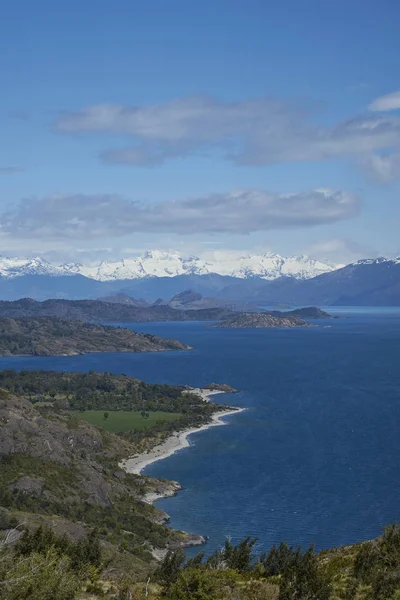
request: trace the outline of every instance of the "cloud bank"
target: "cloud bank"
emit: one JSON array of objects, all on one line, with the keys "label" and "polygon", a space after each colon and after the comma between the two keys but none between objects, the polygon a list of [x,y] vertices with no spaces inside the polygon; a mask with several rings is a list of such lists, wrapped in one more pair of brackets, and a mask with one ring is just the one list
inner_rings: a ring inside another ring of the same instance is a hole
[{"label": "cloud bank", "polygon": [[0,235],[28,239],[95,239],[125,236],[139,232],[184,234],[207,233],[230,233],[243,234],[285,228],[308,227],[337,222],[355,216],[360,211],[360,200],[354,195],[346,191],[318,190],[289,194],[273,194],[263,190],[246,189],[194,198],[147,205],[129,200],[117,195],[86,195],[82,194],[51,196],[40,199],[24,200],[13,210],[0,215]]},{"label": "cloud bank", "polygon": [[[106,162],[146,166],[159,165],[172,158],[197,154],[206,155],[216,154],[241,165],[264,165],[293,162],[316,162],[342,157],[352,158],[361,166],[368,164],[370,169],[374,170],[374,157],[385,151],[390,153],[400,151],[400,116],[395,114],[375,114],[400,108],[400,91],[377,99],[370,104],[368,113],[330,126],[317,125],[312,121],[310,112],[293,104],[270,98],[264,98],[234,102],[220,102],[205,96],[195,96],[177,99],[158,105],[128,106],[112,104],[93,105],[78,111],[61,115],[54,124],[55,131],[66,134],[78,132],[126,135],[132,139],[131,145],[105,150],[100,157]],[[375,174],[379,179],[381,171],[378,167]]]}]

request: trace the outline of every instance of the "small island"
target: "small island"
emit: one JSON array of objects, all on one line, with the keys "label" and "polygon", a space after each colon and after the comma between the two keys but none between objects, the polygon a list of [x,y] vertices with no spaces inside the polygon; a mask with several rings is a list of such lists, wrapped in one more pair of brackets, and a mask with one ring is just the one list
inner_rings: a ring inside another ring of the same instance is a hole
[{"label": "small island", "polygon": [[140,334],[128,329],[97,324],[91,324],[54,317],[24,317],[20,318],[0,318],[0,356],[70,356],[94,352],[156,352],[170,350],[186,350],[191,348],[187,345],[175,340],[168,340],[149,334]]},{"label": "small island", "polygon": [[208,327],[215,328],[282,328],[305,327],[313,327],[315,326],[295,315],[283,316],[272,316],[271,314],[263,313],[237,313],[220,322],[209,325]]}]

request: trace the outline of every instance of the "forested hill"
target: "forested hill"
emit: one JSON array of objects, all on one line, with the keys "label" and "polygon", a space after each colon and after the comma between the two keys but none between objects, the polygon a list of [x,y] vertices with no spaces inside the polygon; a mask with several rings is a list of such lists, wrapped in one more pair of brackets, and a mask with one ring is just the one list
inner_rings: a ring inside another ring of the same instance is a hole
[{"label": "forested hill", "polygon": [[199,321],[216,320],[229,315],[231,311],[225,308],[214,308],[184,311],[165,306],[136,307],[129,304],[122,304],[92,300],[64,300],[54,299],[38,302],[28,298],[14,301],[0,301],[0,317],[23,317],[54,316],[67,319],[77,319],[85,321],[120,322],[186,321],[190,320]]},{"label": "forested hill", "polygon": [[175,340],[167,340],[148,334],[139,334],[131,330],[97,324],[89,324],[78,321],[68,320],[52,317],[21,317],[17,318],[0,318],[0,356],[23,355],[45,356],[58,355],[73,355],[94,352],[147,352],[190,349],[187,345]]}]

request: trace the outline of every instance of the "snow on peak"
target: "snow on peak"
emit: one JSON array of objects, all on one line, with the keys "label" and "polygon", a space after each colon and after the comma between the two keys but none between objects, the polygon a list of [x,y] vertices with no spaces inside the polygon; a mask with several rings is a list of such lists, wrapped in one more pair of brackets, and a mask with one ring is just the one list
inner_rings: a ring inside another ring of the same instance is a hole
[{"label": "snow on peak", "polygon": [[216,274],[244,279],[254,277],[270,280],[283,276],[306,279],[338,268],[306,256],[294,256],[286,257],[269,252],[257,255],[244,255],[238,252],[215,251],[210,253],[203,259],[196,256],[183,257],[177,252],[168,252],[156,250],[148,250],[141,256],[124,258],[117,261],[103,261],[99,264],[93,265],[83,265],[79,263],[67,264],[56,266],[39,257],[33,258],[14,258],[0,257],[0,277],[11,278],[29,274],[40,274],[53,276],[60,275],[72,275],[79,274],[92,279],[100,281],[127,280],[148,277],[172,277],[185,274],[203,275],[208,274]]},{"label": "snow on peak", "polygon": [[377,257],[379,258],[363,259],[359,260],[356,262],[351,264],[356,265],[368,265],[373,264],[392,263],[396,263],[400,260],[398,258],[396,259],[391,259],[383,257]]},{"label": "snow on peak", "polygon": [[0,276],[7,278],[12,278],[24,275],[63,275],[64,274],[62,267],[58,267],[39,257],[29,258],[22,258],[18,257],[12,258],[4,256],[0,256]]}]

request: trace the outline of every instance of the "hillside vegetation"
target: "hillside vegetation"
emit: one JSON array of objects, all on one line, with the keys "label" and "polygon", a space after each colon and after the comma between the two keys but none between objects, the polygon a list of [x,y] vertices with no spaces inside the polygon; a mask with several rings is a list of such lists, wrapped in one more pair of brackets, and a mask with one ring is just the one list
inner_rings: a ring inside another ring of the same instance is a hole
[{"label": "hillside vegetation", "polygon": [[[203,552],[185,561],[184,546],[204,544],[204,538],[164,527],[169,515],[146,502],[148,495],[175,492],[181,488],[177,483],[128,474],[118,466],[121,460],[153,446],[175,429],[207,422],[213,412],[222,408],[205,402],[185,387],[148,384],[126,376],[103,373],[61,373],[41,371],[2,371],[0,379],[0,600],[112,600],[356,600],[400,600],[400,528],[396,525],[387,528],[378,540],[316,553],[314,548],[289,547],[285,543],[266,549],[262,539],[247,538],[235,546],[228,538],[222,548],[205,559]],[[122,430],[116,435],[105,430],[115,414],[131,418],[132,430]],[[93,410],[97,414],[98,428],[88,423]],[[148,424],[140,429],[136,426],[139,420]]]},{"label": "hillside vegetation", "polygon": [[[206,423],[214,412],[221,409],[188,392],[187,388],[148,384],[123,375],[115,376],[105,373],[76,373],[3,371],[0,376],[0,505],[3,509],[0,529],[7,529],[11,523],[23,523],[31,530],[42,523],[76,541],[84,539],[94,530],[115,571],[124,574],[127,569],[137,577],[155,569],[154,553],[191,544],[204,543],[203,538],[165,528],[163,524],[169,516],[146,502],[146,495],[165,490],[172,494],[179,488],[178,484],[128,474],[118,466],[121,461],[156,445],[173,431]],[[97,416],[97,426],[90,425],[94,412]],[[87,405],[95,406],[98,410],[86,412]],[[117,422],[122,416],[124,425],[119,428]],[[112,428],[118,435],[105,431]]]},{"label": "hillside vegetation", "polygon": [[23,355],[45,356],[58,355],[73,355],[94,352],[152,352],[157,351],[190,349],[186,344],[173,340],[165,340],[159,337],[148,334],[140,334],[128,329],[94,324],[90,324],[53,317],[20,317],[16,318],[0,318],[0,356]]},{"label": "hillside vegetation", "polygon": [[[108,433],[66,413],[38,410],[28,401],[3,390],[0,397],[0,504],[14,520],[30,524],[55,523],[58,531],[76,539],[84,537],[91,528],[96,528],[101,539],[114,554],[126,550],[133,556],[151,563],[153,548],[163,548],[187,543],[190,537],[162,527],[166,515],[142,501],[145,494],[168,484],[127,474],[118,467],[119,461],[137,452],[137,447],[126,438]],[[139,571],[143,568],[139,560],[137,564]]]}]

